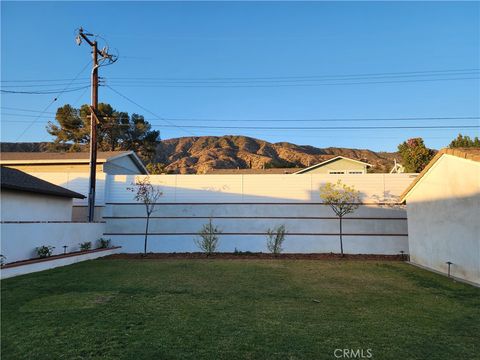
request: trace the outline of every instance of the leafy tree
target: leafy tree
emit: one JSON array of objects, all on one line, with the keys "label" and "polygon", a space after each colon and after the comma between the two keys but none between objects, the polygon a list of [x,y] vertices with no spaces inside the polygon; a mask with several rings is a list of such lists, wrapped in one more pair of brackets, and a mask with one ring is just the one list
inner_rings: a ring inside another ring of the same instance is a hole
[{"label": "leafy tree", "polygon": [[128,188],[126,189],[135,193],[134,199],[144,204],[147,216],[146,221],[145,233],[144,242],[144,253],[146,254],[147,250],[148,234],[149,223],[151,215],[155,210],[158,200],[163,193],[159,189],[154,187],[151,183],[149,177],[145,177],[145,178],[138,180],[134,183],[132,188]]},{"label": "leafy tree", "polygon": [[164,174],[166,173],[165,166],[165,164],[161,163],[152,163],[154,162],[147,164],[146,167],[149,173],[153,175]]},{"label": "leafy tree", "polygon": [[426,147],[422,138],[413,138],[404,142],[398,146],[398,149],[403,161],[402,162],[406,172],[412,172],[417,173],[422,171],[424,167],[428,164],[435,154],[434,150],[430,149]]},{"label": "leafy tree", "polygon": [[480,141],[478,137],[476,137],[472,139],[468,136],[464,136],[460,134],[450,143],[449,148],[463,148],[476,147],[480,147]]},{"label": "leafy tree", "polygon": [[339,218],[340,234],[340,248],[342,257],[344,256],[343,247],[343,243],[342,220],[345,215],[352,213],[358,208],[360,201],[360,195],[359,191],[355,190],[353,186],[349,186],[338,180],[337,183],[333,183],[327,182],[320,187],[320,197],[325,204],[328,204]]},{"label": "leafy tree", "polygon": [[[132,150],[138,152],[146,160],[151,161],[155,154],[157,142],[159,138],[159,131],[152,130],[150,124],[145,120],[143,116],[136,114],[129,115],[128,113],[116,111],[110,104],[100,103],[97,110],[99,121],[97,135],[97,142],[99,151]],[[75,109],[71,105],[67,104],[62,107],[58,108],[55,118],[57,123],[49,122],[47,126],[48,133],[55,137],[54,143],[50,146],[50,150],[57,151],[81,151],[82,145],[89,144],[90,134],[90,125],[91,117],[90,110],[88,105],[84,105],[79,109]]]}]

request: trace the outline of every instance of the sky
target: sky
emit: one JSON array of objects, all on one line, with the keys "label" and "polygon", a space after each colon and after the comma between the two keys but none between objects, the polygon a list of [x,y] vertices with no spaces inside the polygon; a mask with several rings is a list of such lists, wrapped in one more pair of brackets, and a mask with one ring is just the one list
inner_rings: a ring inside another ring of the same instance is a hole
[{"label": "sky", "polygon": [[[446,146],[459,133],[478,137],[480,112],[480,2],[104,2],[1,2],[1,89],[18,93],[1,93],[1,141],[46,141],[52,139],[45,129],[46,122],[54,119],[56,109],[67,103],[76,107],[89,102],[90,49],[87,44],[75,45],[75,31],[80,27],[95,35],[101,47],[108,43],[110,51],[119,54],[117,63],[99,68],[104,84],[99,90],[99,101],[111,104],[115,109],[143,115],[161,134],[162,139],[196,135],[245,135],[273,142],[283,141],[320,147],[366,148],[377,151],[395,151],[398,144],[411,137],[423,137],[427,146],[437,149]],[[471,126],[463,129],[444,129],[437,126]],[[23,94],[30,91],[52,92],[48,94]]]}]

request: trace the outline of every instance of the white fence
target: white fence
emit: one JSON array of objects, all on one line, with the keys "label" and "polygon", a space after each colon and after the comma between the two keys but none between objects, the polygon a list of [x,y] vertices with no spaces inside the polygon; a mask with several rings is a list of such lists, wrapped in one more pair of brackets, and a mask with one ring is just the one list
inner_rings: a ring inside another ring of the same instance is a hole
[{"label": "white fence", "polygon": [[1,254],[6,257],[6,262],[9,263],[38,257],[35,248],[46,245],[55,247],[52,255],[62,254],[64,250],[63,246],[68,246],[67,252],[79,251],[79,244],[88,241],[92,241],[92,248],[94,248],[96,240],[103,236],[105,223],[83,223],[61,222],[9,222],[1,224]]},{"label": "white fence", "polygon": [[[219,251],[266,251],[265,238],[268,229],[281,224],[285,225],[288,233],[284,248],[287,253],[339,252],[339,223],[330,207],[322,203],[319,196],[319,188],[322,183],[340,180],[344,183],[354,186],[361,194],[362,204],[357,211],[344,220],[344,248],[346,253],[397,254],[401,251],[408,252],[406,213],[404,207],[397,204],[398,197],[414,178],[415,174],[317,175],[164,175],[150,176],[150,182],[162,189],[163,195],[150,222],[148,251],[157,252],[182,252],[199,251],[193,241],[202,225],[210,219],[222,230]],[[127,190],[135,180],[135,176],[116,175],[106,177],[104,218],[106,222],[105,236],[112,238],[114,244],[122,246],[125,252],[139,252],[143,250],[143,236],[146,217],[144,206],[135,201],[132,192]]]}]

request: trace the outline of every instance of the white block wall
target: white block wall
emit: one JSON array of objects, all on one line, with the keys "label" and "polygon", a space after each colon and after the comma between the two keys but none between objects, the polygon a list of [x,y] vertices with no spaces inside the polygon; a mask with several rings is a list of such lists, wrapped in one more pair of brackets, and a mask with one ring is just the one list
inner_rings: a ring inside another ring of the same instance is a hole
[{"label": "white block wall", "polygon": [[[323,182],[335,182],[339,179],[360,191],[363,203],[357,211],[344,220],[344,249],[346,253],[397,254],[401,251],[408,252],[406,213],[404,207],[396,204],[398,197],[414,178],[413,174],[377,174],[340,176],[320,174],[306,175],[164,175],[150,176],[151,183],[160,188],[164,192],[150,223],[148,252],[182,252],[199,251],[194,242],[198,231],[210,218],[221,230],[219,251],[266,251],[266,233],[269,228],[284,224],[288,232],[284,251],[294,253],[339,252],[339,227],[338,220],[330,207],[320,202],[318,189]],[[134,201],[132,192],[126,190],[135,180],[134,176],[115,175],[107,178],[106,206],[104,213],[106,224],[105,236],[112,238],[115,245],[121,245],[126,252],[143,252],[143,238],[145,222],[145,207]]]}]

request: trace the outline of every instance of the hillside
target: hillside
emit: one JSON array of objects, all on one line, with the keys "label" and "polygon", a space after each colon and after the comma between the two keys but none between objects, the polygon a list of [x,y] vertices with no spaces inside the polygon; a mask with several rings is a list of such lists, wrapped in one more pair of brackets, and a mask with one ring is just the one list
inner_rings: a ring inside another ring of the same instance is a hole
[{"label": "hillside", "polygon": [[[306,145],[297,145],[287,142],[273,143],[244,136],[205,136],[203,137],[186,137],[164,140],[158,144],[155,161],[165,164],[167,172],[176,173],[205,173],[211,169],[226,169],[249,168],[258,169],[276,167],[306,167],[338,155],[367,162],[373,165],[372,172],[387,172],[393,167],[393,158],[400,159],[397,153],[376,152],[364,149],[331,148],[318,148]],[[16,151],[45,151],[48,143],[1,143],[1,152]]]}]

